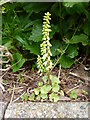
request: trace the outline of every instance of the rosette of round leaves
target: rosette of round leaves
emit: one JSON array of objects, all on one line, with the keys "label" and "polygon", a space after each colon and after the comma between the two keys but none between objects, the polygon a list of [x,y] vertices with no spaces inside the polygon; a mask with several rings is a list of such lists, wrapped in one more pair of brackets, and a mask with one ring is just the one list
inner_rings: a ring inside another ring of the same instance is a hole
[{"label": "rosette of round leaves", "polygon": [[49,85],[43,85],[40,90],[42,94],[46,94],[49,93],[50,89],[51,91],[51,86]]}]

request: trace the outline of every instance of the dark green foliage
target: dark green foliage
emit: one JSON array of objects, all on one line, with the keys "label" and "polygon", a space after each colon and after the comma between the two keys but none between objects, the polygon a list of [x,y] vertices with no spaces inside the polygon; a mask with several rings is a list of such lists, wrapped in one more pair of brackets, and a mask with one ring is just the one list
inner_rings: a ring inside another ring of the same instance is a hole
[{"label": "dark green foliage", "polygon": [[[12,65],[15,64],[21,57],[22,61],[21,62],[12,67],[13,71],[14,72],[18,70],[25,62],[31,55],[35,56],[39,54],[40,54],[40,44],[42,40],[42,21],[44,13],[48,11],[51,13],[51,28],[52,30],[50,34],[51,41],[52,47],[51,49],[52,53],[52,58],[59,57],[60,57],[60,63],[63,68],[69,68],[74,62],[74,58],[78,56],[80,50],[85,47],[90,45],[89,42],[90,29],[89,31],[90,22],[89,15],[90,17],[89,11],[90,3],[84,3],[86,2],[81,3],[77,2],[69,3],[71,2],[57,3],[33,3],[27,3],[23,2],[25,3],[6,3],[6,4],[2,6],[5,8],[2,17],[2,23],[3,33],[2,31],[3,38],[2,43],[10,50],[14,57],[14,62],[13,60]],[[26,58],[23,58],[25,52],[27,52],[28,56],[26,54]],[[67,44],[69,46],[66,48]]]}]

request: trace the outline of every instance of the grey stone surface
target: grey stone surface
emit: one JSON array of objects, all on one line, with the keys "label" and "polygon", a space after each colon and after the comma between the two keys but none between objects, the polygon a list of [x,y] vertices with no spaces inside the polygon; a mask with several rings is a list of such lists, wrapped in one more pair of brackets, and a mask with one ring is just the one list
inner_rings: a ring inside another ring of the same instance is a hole
[{"label": "grey stone surface", "polygon": [[[50,103],[34,102],[29,102],[25,103],[13,103],[9,105],[6,111],[5,118],[89,118],[89,110],[88,112],[89,108],[88,108],[90,105],[90,103],[84,102],[64,102]],[[4,108],[5,104],[6,103],[1,102],[0,105],[0,117],[2,114],[2,109]]]}]

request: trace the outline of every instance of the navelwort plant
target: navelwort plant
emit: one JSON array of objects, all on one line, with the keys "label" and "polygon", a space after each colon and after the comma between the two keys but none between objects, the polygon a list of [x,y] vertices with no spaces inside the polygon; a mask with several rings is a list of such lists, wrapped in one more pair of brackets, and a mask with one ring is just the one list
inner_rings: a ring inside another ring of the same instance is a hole
[{"label": "navelwort plant", "polygon": [[61,94],[60,89],[60,82],[58,78],[56,76],[50,75],[50,70],[52,67],[52,62],[50,58],[52,55],[51,50],[50,52],[50,47],[52,46],[50,42],[49,32],[51,31],[50,27],[51,29],[50,23],[51,17],[50,19],[51,14],[48,12],[46,13],[45,14],[45,15],[43,19],[44,20],[43,24],[43,28],[42,32],[43,36],[41,46],[40,44],[41,50],[41,55],[42,56],[38,55],[37,62],[37,66],[39,70],[38,72],[39,72],[41,76],[45,73],[45,74],[47,74],[42,77],[42,81],[39,81],[38,83],[38,87],[33,89],[32,91],[31,89],[31,95],[29,96],[29,100],[32,101],[36,100],[39,101],[44,101],[48,100],[52,102],[52,101],[57,102],[59,99],[58,95],[61,95],[60,92]]},{"label": "navelwort plant", "polygon": [[52,67],[52,62],[50,58],[52,55],[51,50],[50,52],[50,48],[52,45],[51,46],[50,41],[49,32],[51,31],[50,27],[51,28],[49,19],[50,20],[51,20],[50,16],[52,15],[48,12],[46,13],[45,14],[45,15],[43,19],[44,20],[43,24],[43,28],[42,32],[43,36],[42,40],[43,40],[42,44],[40,45],[41,49],[41,58],[38,54],[37,63],[38,66],[37,67],[39,68],[39,72],[41,72],[41,76],[44,72],[48,73],[49,84],[50,83],[51,84],[50,78],[49,71]]}]

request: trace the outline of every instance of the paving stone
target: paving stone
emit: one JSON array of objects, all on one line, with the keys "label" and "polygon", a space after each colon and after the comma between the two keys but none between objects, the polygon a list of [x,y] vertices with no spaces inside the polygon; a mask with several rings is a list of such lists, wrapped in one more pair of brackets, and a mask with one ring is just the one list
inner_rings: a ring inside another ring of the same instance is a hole
[{"label": "paving stone", "polygon": [[[34,102],[28,102],[26,103],[13,103],[9,105],[6,111],[5,118],[88,118],[89,112],[88,114],[89,110],[88,112],[88,106],[90,106],[90,103],[86,102],[64,102],[50,103]],[[2,110],[4,107],[6,103],[2,102],[0,102],[0,117],[2,113]]]}]

